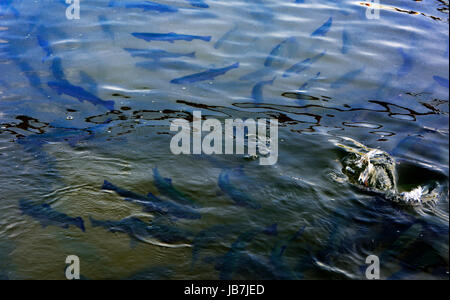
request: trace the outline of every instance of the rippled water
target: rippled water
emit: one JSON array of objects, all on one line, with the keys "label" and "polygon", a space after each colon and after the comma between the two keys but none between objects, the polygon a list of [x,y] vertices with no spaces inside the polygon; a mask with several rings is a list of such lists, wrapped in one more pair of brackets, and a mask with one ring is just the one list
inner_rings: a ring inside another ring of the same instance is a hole
[{"label": "rippled water", "polygon": [[[397,1],[381,0],[380,19],[366,19],[366,1],[260,0],[156,1],[170,6],[169,11],[144,10],[124,3],[143,4],[139,1],[81,1],[81,19],[67,20],[65,1],[0,0],[0,188],[0,279],[64,279],[66,255],[80,256],[82,278],[213,279],[364,279],[367,255],[379,255],[382,279],[448,279],[449,262],[448,221],[449,132],[448,79],[449,32],[447,0]],[[279,162],[274,166],[260,166],[258,161],[241,155],[173,155],[170,151],[170,121],[180,117],[191,121],[193,111],[200,110],[205,118],[277,118],[279,122]],[[387,151],[396,159],[399,191],[408,191],[420,185],[438,183],[442,190],[435,208],[422,211],[392,203],[380,194],[369,193],[343,180],[336,180],[345,153],[332,141],[339,137],[350,137],[370,147]],[[162,177],[171,179],[174,189],[196,203],[193,209],[201,218],[171,218],[142,211],[142,206],[103,188],[104,180],[131,192],[180,201]],[[47,204],[55,211],[84,219],[85,233],[75,226],[65,228],[39,222],[39,216],[24,212],[23,201],[32,205]],[[90,221],[118,221],[128,217],[151,222],[157,234],[146,238],[132,227],[129,233],[113,232]],[[230,66],[238,62],[239,66],[212,80],[177,84],[171,80],[210,69]],[[132,33],[171,33],[212,38],[187,41],[145,41]],[[63,81],[94,95],[91,101],[80,101],[61,90]],[[237,206],[230,196],[234,190],[257,203],[258,208]],[[143,58],[139,49],[171,51],[185,56],[158,59],[155,53]],[[172,240],[170,230],[176,230],[186,239]],[[227,174],[230,184],[224,187],[219,178]],[[287,71],[300,62],[298,73]],[[114,101],[114,110],[102,101],[108,101]]]}]

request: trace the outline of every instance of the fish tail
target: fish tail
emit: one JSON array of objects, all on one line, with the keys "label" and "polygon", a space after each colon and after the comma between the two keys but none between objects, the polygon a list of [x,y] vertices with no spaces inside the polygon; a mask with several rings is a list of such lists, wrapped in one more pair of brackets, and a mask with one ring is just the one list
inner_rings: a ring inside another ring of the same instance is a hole
[{"label": "fish tail", "polygon": [[196,57],[196,53],[194,50],[194,52],[187,54],[186,57],[195,58]]},{"label": "fish tail", "polygon": [[84,232],[85,232],[84,220],[80,217],[76,217],[75,220],[75,225],[79,228]]},{"label": "fish tail", "polygon": [[104,182],[101,188],[101,189],[105,190],[109,190],[114,191],[117,189],[113,184],[106,180],[104,180]]},{"label": "fish tail", "polygon": [[103,105],[109,110],[111,111],[114,110],[115,102],[112,100],[107,100],[109,101],[104,101]]}]

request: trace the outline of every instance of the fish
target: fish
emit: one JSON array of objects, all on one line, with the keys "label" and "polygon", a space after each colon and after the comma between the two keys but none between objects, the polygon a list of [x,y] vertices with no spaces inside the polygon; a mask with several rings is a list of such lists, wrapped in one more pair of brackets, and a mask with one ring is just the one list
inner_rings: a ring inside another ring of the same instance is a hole
[{"label": "fish", "polygon": [[274,273],[277,279],[290,280],[295,279],[296,277],[295,273],[287,266],[283,259],[284,254],[289,245],[296,240],[302,235],[305,230],[305,226],[303,226],[292,236],[285,240],[279,240],[273,248],[269,258],[270,263],[273,267]]},{"label": "fish", "polygon": [[77,99],[81,102],[86,101],[90,102],[94,105],[99,105],[103,106],[109,110],[114,110],[115,102],[111,100],[107,101],[101,99],[85,90],[81,87],[73,85],[67,80],[61,80],[57,81],[50,81],[47,83],[50,88],[54,90],[59,94],[64,94]]},{"label": "fish", "polygon": [[[245,249],[255,238],[259,233],[267,232],[266,228],[262,230],[250,230],[245,232],[239,236],[236,240],[231,246],[229,251],[222,257],[219,260],[215,267],[219,272],[219,280],[231,280],[234,273],[239,267],[243,267],[243,263],[245,263],[246,254]],[[268,227],[273,227],[276,225],[271,225]]]},{"label": "fish", "polygon": [[164,214],[172,216],[176,218],[183,219],[200,219],[201,215],[199,212],[192,208],[175,203],[171,201],[164,201],[155,196],[151,192],[146,197],[152,201],[137,200],[132,198],[126,198],[123,200],[130,202],[138,204],[143,207],[145,212],[156,212],[164,215]]},{"label": "fish", "polygon": [[96,94],[98,91],[98,86],[94,79],[85,72],[84,71],[80,71],[79,76],[80,74],[80,79],[83,86],[87,87],[87,90],[91,93]]},{"label": "fish", "polygon": [[312,33],[311,34],[310,36],[312,37],[317,36],[324,36],[327,34],[331,27],[333,21],[331,16],[327,21]]},{"label": "fish", "polygon": [[84,222],[81,217],[76,217],[74,218],[53,209],[47,204],[36,204],[29,200],[21,199],[19,202],[19,206],[22,213],[31,217],[35,219],[40,222],[43,227],[46,227],[52,225],[61,227],[67,230],[71,224],[85,232]]},{"label": "fish", "polygon": [[284,40],[273,48],[268,56],[265,61],[264,64],[265,67],[270,67],[277,63],[281,65],[284,63],[284,58],[282,54],[281,56],[281,51],[285,45],[289,43],[293,43],[295,40],[295,38],[291,37]]},{"label": "fish", "polygon": [[20,15],[19,11],[16,10],[12,4],[13,0],[2,0],[0,3],[0,16],[2,16],[6,14],[4,13],[11,12],[15,18],[18,18]]},{"label": "fish", "polygon": [[140,49],[124,48],[124,50],[130,53],[132,57],[141,57],[149,59],[156,61],[158,61],[165,58],[177,58],[184,57],[195,58],[196,56],[196,52],[184,53],[178,53],[168,52],[164,50],[150,50],[146,49],[144,50]]},{"label": "fish", "polygon": [[449,88],[449,80],[439,76],[433,76],[434,81],[437,82],[440,86],[444,87]]},{"label": "fish", "polygon": [[113,233],[119,232],[127,234],[133,239],[144,243],[148,238],[155,238],[161,242],[170,244],[175,243],[189,243],[191,239],[189,238],[192,234],[164,224],[160,224],[154,221],[146,222],[136,217],[132,216],[133,217],[128,217],[118,221],[106,220],[97,220],[90,216],[90,220],[92,227],[101,227],[107,229]]},{"label": "fish", "polygon": [[207,4],[202,0],[184,0],[188,2],[189,2],[191,6],[199,8],[209,8],[209,5]]},{"label": "fish", "polygon": [[348,31],[344,29],[342,35],[342,44],[341,53],[343,54],[347,54],[350,48],[351,44],[350,35],[349,37]]},{"label": "fish", "polygon": [[225,225],[219,224],[221,225],[215,225],[211,227],[205,229],[196,234],[192,242],[192,254],[191,267],[192,269],[198,260],[200,253],[201,249],[207,249],[210,245],[218,242],[224,239],[229,235],[235,233],[238,229],[238,227],[233,225]]},{"label": "fish", "polygon": [[213,80],[216,78],[215,77],[223,75],[229,71],[233,69],[235,69],[239,67],[239,61],[234,64],[223,68],[211,69],[207,70],[203,72],[198,73],[182,77],[171,80],[171,83],[176,84],[185,84],[209,80]]},{"label": "fish", "polygon": [[163,178],[160,174],[156,166],[153,170],[154,180],[154,184],[157,188],[160,193],[165,196],[179,203],[184,205],[188,205],[194,207],[198,207],[194,200],[191,199],[175,188],[172,184],[172,180],[169,178]]},{"label": "fish", "polygon": [[134,203],[142,206],[145,212],[154,213],[158,213],[162,215],[169,215],[182,219],[201,219],[201,214],[195,210],[189,207],[183,206],[171,201],[165,201],[161,199],[150,193],[146,196],[142,195],[120,188],[105,180],[102,187],[103,190],[108,190],[116,192],[120,196],[124,197],[126,201]]},{"label": "fish", "polygon": [[109,21],[105,15],[99,15],[98,18],[98,20],[103,32],[112,40],[115,40],[115,36],[114,32],[109,24]]},{"label": "fish", "polygon": [[364,67],[353,71],[351,71],[345,74],[340,77],[330,85],[332,87],[330,88],[336,89],[340,88],[344,85],[347,84],[352,81],[357,77],[363,72],[365,68]]},{"label": "fish", "polygon": [[248,231],[239,236],[235,242],[231,246],[229,251],[225,255],[222,259],[222,262],[219,262],[215,267],[219,272],[219,280],[231,280],[234,271],[240,264],[241,255],[245,250],[246,246],[254,239],[255,235],[254,231]]},{"label": "fish", "polygon": [[263,90],[264,86],[273,84],[276,78],[276,76],[270,80],[265,81],[261,81],[255,84],[255,85],[252,90],[251,95],[251,96],[255,103],[260,103],[264,101],[263,96]]},{"label": "fish", "polygon": [[215,50],[216,49],[219,49],[224,43],[224,42],[228,40],[233,33],[237,31],[238,27],[236,24],[233,28],[228,31],[218,40],[216,42],[214,45]]},{"label": "fish", "polygon": [[293,74],[298,74],[309,69],[313,63],[314,63],[321,58],[326,54],[326,51],[323,52],[311,58],[308,58],[298,63],[287,69],[283,75],[284,78],[289,77]]},{"label": "fish", "polygon": [[46,97],[48,97],[47,93],[42,87],[42,83],[37,71],[26,61],[21,58],[21,54],[19,54],[21,50],[15,49],[11,43],[7,43],[5,46],[6,57],[11,58],[15,62],[17,66],[22,72],[23,76],[25,76],[29,84],[34,88],[41,94]]},{"label": "fish", "polygon": [[55,79],[60,80],[65,80],[65,76],[62,65],[62,60],[58,57],[54,57],[52,61],[51,68],[52,74]]},{"label": "fish", "polygon": [[37,35],[37,38],[39,46],[46,52],[46,57],[45,55],[42,59],[42,63],[43,63],[52,56],[53,56],[53,52],[50,45],[48,41],[44,39],[41,35]]},{"label": "fish", "polygon": [[254,209],[260,209],[261,205],[253,199],[242,190],[234,186],[230,183],[229,176],[229,170],[224,170],[219,174],[218,184],[219,188],[226,194],[239,206]]},{"label": "fish", "polygon": [[411,71],[414,63],[414,61],[411,55],[404,51],[403,48],[398,48],[398,51],[401,56],[403,60],[403,62],[401,66],[397,72],[397,76],[399,77],[403,77],[404,76],[409,72]]},{"label": "fish", "polygon": [[164,4],[159,3],[150,1],[131,2],[127,2],[123,3],[120,1],[111,0],[108,6],[111,7],[115,7],[136,8],[141,9],[145,11],[155,11],[161,13],[173,13],[178,12],[178,8]]},{"label": "fish", "polygon": [[310,79],[301,86],[299,87],[299,91],[301,92],[306,90],[306,88],[310,86],[319,79],[321,72],[318,72],[314,77]]},{"label": "fish", "polygon": [[211,36],[203,36],[193,35],[177,34],[172,32],[168,33],[141,33],[135,32],[131,34],[138,39],[142,39],[148,42],[155,41],[169,42],[172,43],[175,41],[183,40],[184,41],[192,41],[195,39],[201,40],[207,42],[211,41]]}]

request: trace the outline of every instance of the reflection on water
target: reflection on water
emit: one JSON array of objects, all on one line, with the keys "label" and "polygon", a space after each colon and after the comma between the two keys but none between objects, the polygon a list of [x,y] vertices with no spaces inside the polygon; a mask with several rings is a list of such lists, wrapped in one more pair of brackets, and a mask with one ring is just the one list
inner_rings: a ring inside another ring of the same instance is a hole
[{"label": "reflection on water", "polygon": [[[51,0],[41,1],[9,0],[0,2],[0,155],[1,159],[0,244],[0,279],[64,279],[65,257],[75,254],[81,258],[83,279],[295,279],[364,278],[367,255],[380,257],[382,279],[448,279],[448,180],[449,176],[448,35],[448,2],[440,0],[412,1],[380,1],[380,19],[366,19],[367,1],[222,0],[188,1],[183,0],[139,1],[81,1],[81,20],[66,20],[64,1]],[[192,123],[194,110],[201,110],[203,119],[279,119],[279,160],[275,166],[259,166],[257,158],[249,156],[172,155],[169,146],[174,133],[169,130],[171,120],[184,119]],[[440,188],[437,206],[421,210],[393,203],[382,193],[372,193],[349,183],[345,175],[340,172],[345,152],[330,141],[345,136],[387,152],[395,159],[399,193],[421,186],[437,184]]]}]

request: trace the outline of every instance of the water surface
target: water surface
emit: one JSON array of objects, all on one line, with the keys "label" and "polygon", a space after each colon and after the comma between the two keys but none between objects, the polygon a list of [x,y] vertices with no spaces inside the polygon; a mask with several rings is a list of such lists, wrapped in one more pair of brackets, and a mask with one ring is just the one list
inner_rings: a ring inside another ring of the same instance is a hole
[{"label": "water surface", "polygon": [[[380,19],[367,19],[365,1],[271,0],[206,0],[202,8],[184,0],[157,0],[177,11],[158,11],[126,6],[133,1],[81,0],[81,20],[67,20],[65,1],[2,0],[0,7],[0,279],[64,279],[65,256],[79,255],[83,279],[146,279],[364,279],[367,255],[380,256],[382,279],[448,279],[448,223],[449,129],[448,82],[449,62],[448,1],[381,1]],[[276,166],[260,166],[258,161],[241,155],[223,156],[172,155],[169,145],[174,132],[169,132],[170,121],[179,118],[191,121],[195,110],[200,110],[205,118],[277,118],[279,122],[279,158]],[[416,210],[393,204],[379,195],[370,194],[332,175],[340,173],[343,154],[332,141],[343,136],[391,153],[397,163],[400,192],[433,182],[441,184],[442,192],[436,210],[419,214]],[[140,206],[101,188],[105,179],[126,190],[171,200],[158,186],[155,170],[186,197],[194,200],[201,219],[167,218],[144,212]],[[157,239],[135,240],[136,236],[91,226],[90,218],[117,221],[132,216],[189,232],[187,243],[163,243]],[[18,202],[23,199],[48,206],[71,217],[82,216],[87,231],[74,227],[42,226],[36,218],[22,213]],[[228,67],[238,62],[240,66],[212,80],[178,84],[170,81],[207,70]],[[260,209],[238,206],[221,187],[220,177],[227,173],[231,187],[257,203]],[[175,41],[145,41],[132,33],[171,33],[212,38]],[[52,82],[68,82],[95,97],[83,102],[52,87]],[[163,50],[183,56],[166,57],[138,55],[140,50]],[[264,230],[277,223],[277,234]],[[102,101],[113,101],[114,110]]]}]

